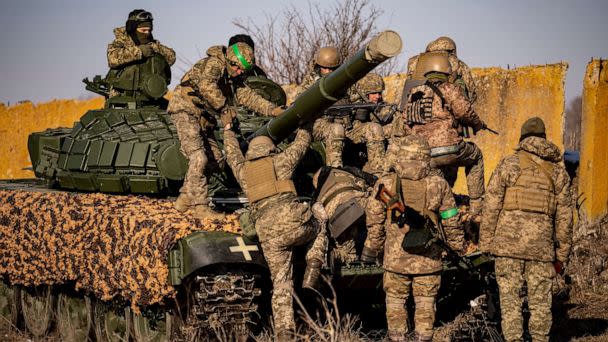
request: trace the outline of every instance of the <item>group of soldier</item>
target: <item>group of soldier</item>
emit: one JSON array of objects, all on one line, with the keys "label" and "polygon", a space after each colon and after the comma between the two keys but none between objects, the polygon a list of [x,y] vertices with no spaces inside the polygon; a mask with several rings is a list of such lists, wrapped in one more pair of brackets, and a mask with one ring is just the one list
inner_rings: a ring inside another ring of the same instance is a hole
[{"label": "group of soldier", "polygon": [[[458,168],[465,167],[471,214],[468,219],[479,226],[478,250],[494,255],[502,316],[502,331],[507,341],[520,341],[523,331],[521,288],[526,282],[530,314],[529,331],[533,341],[548,341],[551,324],[551,281],[567,262],[571,246],[572,214],[570,206],[570,180],[563,165],[558,147],[546,139],[544,124],[540,118],[531,118],[523,124],[516,152],[500,161],[485,190],[483,154],[473,142],[464,140],[462,130],[470,127],[476,133],[487,128],[475,111],[476,87],[468,66],[457,57],[455,41],[445,36],[431,42],[424,52],[410,59],[404,93],[397,110],[388,111],[386,106],[366,119],[357,116],[349,122],[323,116],[299,128],[292,143],[280,151],[269,137],[261,136],[252,139],[244,154],[234,130],[237,105],[264,116],[277,116],[285,110],[253,91],[243,80],[245,75],[265,75],[255,63],[253,40],[245,34],[231,37],[228,46],[211,46],[203,58],[188,70],[174,89],[168,108],[180,140],[182,152],[189,162],[186,176],[175,204],[176,209],[201,218],[218,218],[223,215],[213,209],[207,195],[207,176],[225,160],[248,199],[250,219],[253,223],[271,274],[273,289],[271,300],[276,340],[291,340],[296,330],[293,306],[294,250],[295,246],[307,246],[303,288],[315,288],[327,254],[329,241],[333,238],[337,256],[344,261],[376,262],[384,266],[383,286],[386,294],[386,315],[389,341],[432,341],[436,299],[441,280],[443,249],[436,243],[429,244],[428,227],[441,232],[443,243],[462,255],[466,253],[461,214],[458,209],[452,191]],[[108,65],[114,69],[159,53],[172,65],[175,61],[175,53],[152,37],[152,15],[143,9],[130,12],[125,28],[115,29],[116,39],[108,47]],[[300,202],[292,177],[295,170],[313,140],[323,142],[327,165],[319,170],[313,180],[316,190],[314,204]],[[340,66],[341,58],[336,47],[323,47],[316,54],[309,73],[298,87],[298,95]],[[383,78],[370,73],[350,89],[341,102],[346,103],[382,103]],[[346,140],[366,144],[368,160],[362,170],[351,169],[342,162]],[[358,254],[354,243],[356,232],[340,232],[340,221],[353,220],[364,216],[367,233],[362,251]],[[212,131],[220,124],[224,131],[224,150],[218,147]],[[407,303],[411,294],[414,304],[413,331],[409,331]],[[391,115],[390,124],[377,118]]]}]

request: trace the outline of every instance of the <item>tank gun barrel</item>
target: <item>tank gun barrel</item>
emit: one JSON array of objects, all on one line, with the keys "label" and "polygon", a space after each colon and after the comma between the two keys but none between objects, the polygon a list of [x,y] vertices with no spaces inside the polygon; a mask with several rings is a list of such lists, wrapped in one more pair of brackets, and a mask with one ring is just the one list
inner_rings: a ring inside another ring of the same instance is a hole
[{"label": "tank gun barrel", "polygon": [[263,135],[270,137],[276,144],[292,134],[294,130],[303,124],[314,120],[322,115],[325,110],[345,95],[347,90],[359,80],[381,63],[386,60],[397,55],[402,50],[402,41],[400,35],[394,31],[388,30],[382,32],[370,40],[368,44],[343,63],[340,67],[328,75],[320,79],[305,92],[296,98],[292,105],[281,114],[271,120],[250,136],[249,140],[256,136]]}]

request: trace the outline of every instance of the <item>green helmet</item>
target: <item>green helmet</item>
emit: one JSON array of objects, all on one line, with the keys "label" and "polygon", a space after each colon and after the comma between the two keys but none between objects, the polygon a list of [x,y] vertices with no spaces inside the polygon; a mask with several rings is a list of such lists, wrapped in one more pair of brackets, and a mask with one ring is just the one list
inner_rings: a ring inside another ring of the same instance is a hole
[{"label": "green helmet", "polygon": [[428,52],[420,54],[416,66],[416,74],[424,76],[431,72],[435,72],[445,74],[451,74],[452,70],[447,53],[442,51],[438,51],[436,52]]},{"label": "green helmet", "polygon": [[319,50],[315,56],[314,63],[322,67],[329,68],[334,68],[338,67],[341,63],[339,53],[337,48],[332,46],[328,46],[319,49]]}]

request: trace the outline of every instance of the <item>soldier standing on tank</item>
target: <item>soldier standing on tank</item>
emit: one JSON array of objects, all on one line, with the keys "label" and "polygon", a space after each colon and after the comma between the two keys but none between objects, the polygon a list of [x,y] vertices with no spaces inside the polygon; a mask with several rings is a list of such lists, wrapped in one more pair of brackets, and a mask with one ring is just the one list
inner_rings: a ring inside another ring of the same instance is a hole
[{"label": "soldier standing on tank", "polygon": [[508,341],[521,341],[523,332],[522,299],[520,295],[524,281],[527,285],[528,306],[530,311],[529,331],[533,341],[548,341],[552,322],[552,282],[556,272],[561,273],[563,266],[567,263],[572,244],[572,211],[569,185],[570,179],[561,160],[561,153],[558,147],[546,139],[545,127],[541,118],[535,117],[526,121],[521,128],[520,142],[515,153],[502,159],[492,175],[487,188],[480,231],[480,250],[495,255],[495,271],[499,289],[503,336]]},{"label": "soldier standing on tank", "polygon": [[[434,244],[415,254],[406,251],[402,246],[403,240],[411,238],[410,232],[423,228],[425,224],[437,224],[439,220],[444,229],[448,244],[453,248],[462,249],[463,234],[458,225],[459,215],[450,186],[442,177],[431,175],[430,156],[430,147],[423,137],[410,135],[393,139],[387,152],[387,164],[390,168],[376,183],[368,204],[366,213],[368,234],[362,256],[367,260],[373,260],[383,254],[383,266],[385,270],[383,284],[386,295],[386,315],[389,341],[405,341],[408,334],[408,311],[406,307],[407,299],[412,291],[415,307],[414,324],[415,328],[414,341],[431,341],[433,336],[433,328],[435,317],[435,300],[440,286],[442,265],[441,248]],[[411,210],[405,210],[405,220],[397,219],[391,205],[394,198]],[[387,202],[381,200],[384,188],[392,199]]]},{"label": "soldier standing on tank", "polygon": [[129,64],[140,61],[152,56],[156,53],[162,55],[170,66],[175,63],[176,57],[174,50],[162,44],[153,38],[152,32],[153,28],[153,18],[151,13],[141,9],[137,9],[130,12],[125,27],[115,28],[114,31],[115,38],[113,42],[108,45],[107,54],[108,66],[113,69],[119,69]]},{"label": "soldier standing on tank", "polygon": [[239,143],[232,129],[232,115],[226,112],[222,117],[224,128],[224,141],[227,161],[248,199],[250,207],[250,218],[254,224],[264,255],[269,267],[273,284],[273,292],[271,302],[274,319],[275,334],[278,341],[293,340],[295,325],[292,294],[293,288],[294,247],[308,244],[306,256],[307,265],[302,286],[306,288],[315,288],[327,250],[327,237],[325,229],[327,215],[322,205],[317,202],[312,207],[299,201],[292,178],[294,171],[311,143],[310,128],[297,130],[295,141],[280,154],[270,137],[259,136],[251,140],[245,155],[242,154]]},{"label": "soldier standing on tank", "polygon": [[417,85],[408,89],[408,81],[402,101],[403,116],[393,124],[394,134],[415,134],[423,136],[428,142],[431,148],[432,166],[441,170],[448,183],[453,186],[456,180],[458,167],[464,166],[467,179],[467,184],[472,216],[477,218],[481,210],[481,203],[484,192],[484,165],[482,152],[474,142],[464,141],[458,129],[459,125],[471,126],[475,133],[487,127],[474,110],[471,102],[466,97],[460,87],[449,81],[452,70],[446,53],[440,52],[431,52],[420,55],[418,60],[416,73],[425,76]]},{"label": "soldier standing on tank", "polygon": [[[477,90],[476,84],[470,69],[467,64],[460,60],[457,56],[456,44],[450,37],[442,36],[429,43],[426,48],[426,52],[435,52],[442,51],[448,53],[448,57],[452,71],[450,78],[451,82],[459,85],[463,90],[465,95],[473,104],[477,97],[476,89]],[[412,57],[408,62],[407,77],[409,79],[416,77],[415,72],[419,55]]]},{"label": "soldier standing on tank", "polygon": [[212,131],[216,125],[216,116],[229,105],[241,105],[253,111],[269,116],[275,116],[282,112],[281,108],[263,98],[245,84],[237,80],[238,76],[255,65],[253,50],[245,43],[237,43],[229,47],[215,45],[207,50],[207,56],[199,61],[184,75],[174,91],[168,107],[168,111],[177,130],[182,152],[189,161],[188,168],[180,194],[175,203],[176,210],[183,211],[193,208],[195,217],[221,218],[220,214],[213,211],[209,206],[207,179],[204,173],[210,160],[216,166],[218,161],[223,158]]}]

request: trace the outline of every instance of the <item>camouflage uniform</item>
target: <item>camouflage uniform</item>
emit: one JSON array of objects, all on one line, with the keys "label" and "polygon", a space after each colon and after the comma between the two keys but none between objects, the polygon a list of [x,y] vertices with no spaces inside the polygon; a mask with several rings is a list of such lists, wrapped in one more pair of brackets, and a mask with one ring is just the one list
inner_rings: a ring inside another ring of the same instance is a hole
[{"label": "camouflage uniform", "polygon": [[[313,183],[317,189],[316,193],[316,200],[323,204],[329,218],[330,222],[337,212],[339,207],[351,201],[355,201],[358,206],[363,210],[365,210],[371,190],[367,183],[364,179],[354,175],[347,170],[327,167],[328,170],[321,169],[314,177]],[[336,246],[332,250],[335,258],[342,263],[349,263],[357,260],[356,239],[360,232],[354,227],[343,233],[334,240]],[[322,184],[318,184],[319,178],[326,170],[325,179],[321,180]]]},{"label": "camouflage uniform", "polygon": [[215,115],[224,109],[226,105],[237,104],[264,115],[271,116],[276,106],[260,96],[244,84],[235,84],[228,72],[227,48],[223,46],[213,46],[207,50],[207,57],[200,60],[184,75],[174,91],[168,107],[168,111],[176,127],[181,145],[181,151],[189,161],[189,167],[180,194],[185,194],[189,200],[190,205],[208,205],[207,192],[207,179],[204,173],[210,170],[206,167],[209,161],[214,165],[223,158],[221,152],[217,147],[217,143],[213,134],[213,129],[217,122]]},{"label": "camouflage uniform", "polygon": [[555,271],[552,264],[555,260],[567,264],[572,242],[572,213],[570,205],[569,177],[561,161],[561,154],[557,146],[542,137],[531,136],[522,140],[515,154],[503,158],[492,175],[487,188],[481,225],[479,248],[496,256],[495,263],[496,276],[499,288],[503,333],[507,341],[518,341],[522,338],[523,328],[521,291],[524,281],[528,285],[528,305],[530,310],[529,329],[533,341],[548,341],[552,323],[551,306],[552,295],[551,288]]},{"label": "camouflage uniform", "polygon": [[[457,85],[446,81],[446,75],[433,75],[438,78],[439,83],[434,83],[437,89],[441,92],[442,96],[436,93],[426,84],[415,87],[410,91],[405,110],[404,117],[397,120],[393,127],[396,135],[404,135],[414,134],[423,136],[429,143],[433,157],[432,166],[440,168],[451,187],[455,183],[458,167],[464,166],[467,178],[468,194],[472,200],[480,199],[484,192],[484,167],[482,151],[472,142],[465,142],[456,128],[460,125],[470,126],[475,130],[480,130],[484,124],[474,110],[471,102],[467,100],[462,91]],[[430,100],[430,118],[426,118],[423,122],[414,122],[407,124],[408,111],[416,106],[418,102],[413,98],[416,93],[423,93],[423,99],[418,101]],[[452,149],[447,153],[441,153],[441,149]]]},{"label": "camouflage uniform", "polygon": [[[294,142],[281,153],[276,154],[258,153],[249,149],[244,157],[234,132],[225,129],[224,138],[227,161],[238,181],[251,203],[250,217],[255,223],[255,229],[259,238],[265,258],[269,267],[273,284],[272,305],[275,333],[279,336],[287,332],[295,333],[295,325],[292,296],[293,288],[293,250],[295,246],[308,245],[306,256],[307,265],[314,261],[324,261],[327,250],[327,238],[324,225],[314,218],[309,205],[299,202],[294,188],[283,192],[276,192],[268,197],[257,200],[258,195],[254,194],[254,187],[260,184],[269,184],[269,182],[288,182],[293,186],[291,179],[296,167],[309,146],[311,138],[308,130],[299,129]],[[255,164],[263,161],[272,162],[272,172],[253,172]],[[276,179],[271,180],[273,171]],[[259,155],[266,156],[255,158]]]},{"label": "camouflage uniform", "polygon": [[442,267],[440,247],[433,245],[420,254],[412,254],[405,251],[401,245],[406,235],[412,228],[406,222],[402,228],[392,221],[392,217],[388,215],[385,203],[375,198],[382,184],[395,195],[397,191],[397,178],[406,183],[402,188],[405,205],[415,207],[414,201],[409,200],[416,197],[422,199],[417,202],[421,210],[437,214],[442,212],[442,223],[449,243],[453,248],[462,249],[463,232],[458,226],[459,217],[450,187],[444,179],[438,176],[430,175],[429,148],[424,139],[418,136],[408,136],[392,143],[387,154],[387,159],[393,168],[377,181],[368,204],[366,215],[369,236],[365,242],[365,248],[379,253],[384,247],[383,265],[385,270],[384,287],[386,293],[387,321],[390,340],[403,341],[408,330],[408,315],[405,305],[412,290],[416,307],[414,319],[416,332],[421,339],[431,341],[433,334],[433,327],[435,316],[435,300],[440,284],[440,274]]},{"label": "camouflage uniform", "polygon": [[[114,69],[123,67],[127,64],[142,60],[144,58],[141,50],[127,33],[125,27],[114,28],[115,40],[107,46],[107,58],[109,67]],[[174,50],[162,44],[156,40],[150,43],[150,44],[154,52],[161,54],[166,60],[169,65],[173,65],[176,60],[176,56]]]}]

